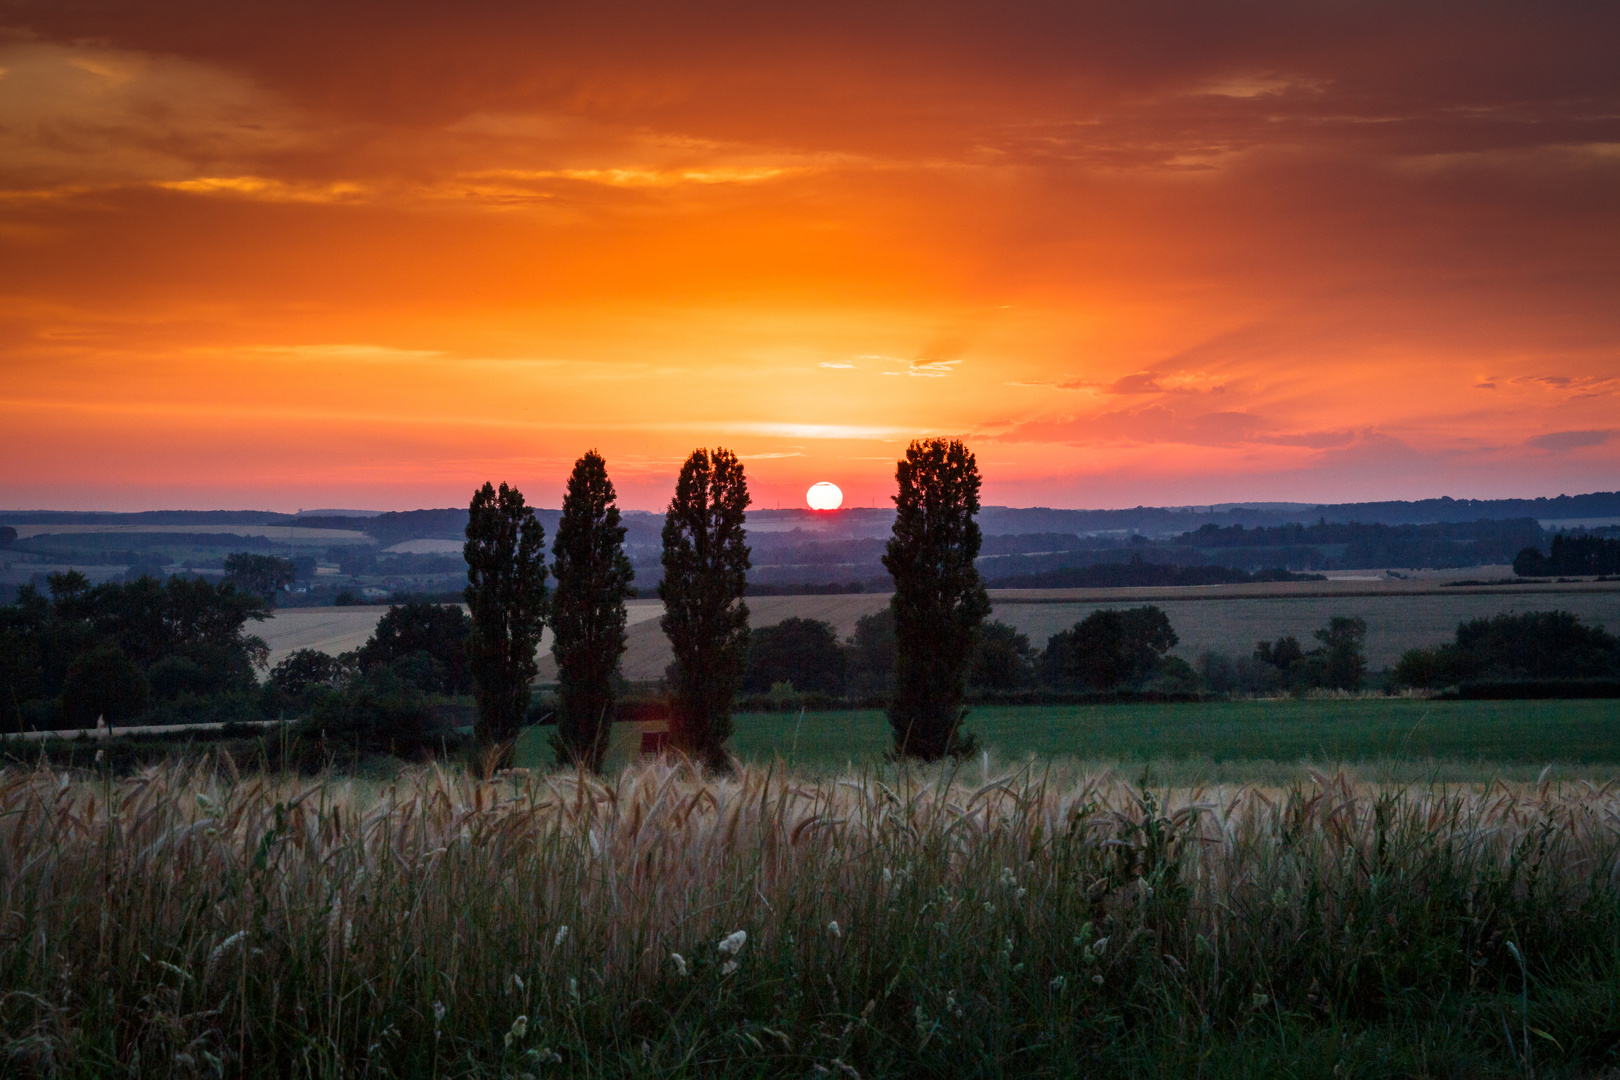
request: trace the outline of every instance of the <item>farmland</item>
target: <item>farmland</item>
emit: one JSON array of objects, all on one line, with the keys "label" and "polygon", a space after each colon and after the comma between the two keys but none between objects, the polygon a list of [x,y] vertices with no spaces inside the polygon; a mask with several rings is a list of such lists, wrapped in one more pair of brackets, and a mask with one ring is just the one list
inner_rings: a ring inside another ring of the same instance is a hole
[{"label": "farmland", "polygon": [[[1134,776],[1150,761],[1159,775],[1192,782],[1300,776],[1301,762],[1328,768],[1344,765],[1370,776],[1444,777],[1477,780],[1495,775],[1534,776],[1551,763],[1561,775],[1620,775],[1620,701],[1459,702],[1396,698],[1327,699],[1072,706],[983,706],[971,708],[967,723],[996,763],[1019,762],[1030,756],[1098,767],[1115,765]],[[781,758],[793,770],[822,774],[880,763],[890,747],[890,730],[881,710],[856,710],[840,712],[740,714],[729,746],[741,760],[762,764]],[[639,734],[633,725],[618,726],[608,764],[620,768],[635,755]],[[550,761],[544,729],[535,728],[520,743],[520,762],[539,767]]]},{"label": "farmland", "polygon": [[516,773],[485,782],[453,769],[409,769],[386,783],[242,775],[220,768],[160,767],[123,781],[18,768],[0,774],[0,901],[10,920],[0,942],[0,1047],[13,1075],[589,1076],[1282,1075],[1301,1077],[1525,1074],[1595,1076],[1611,1064],[1614,1043],[1612,946],[1620,925],[1615,792],[1574,784],[1383,788],[1329,772],[1274,789],[1139,790],[1111,774],[862,769],[821,780],[755,768],[709,780],[655,763],[607,779]]},{"label": "farmland", "polygon": [[[1096,608],[1156,604],[1165,610],[1181,640],[1174,653],[1190,661],[1205,649],[1245,655],[1259,639],[1293,635],[1304,641],[1332,615],[1359,615],[1369,623],[1365,645],[1372,671],[1392,665],[1405,650],[1449,639],[1460,621],[1505,611],[1563,609],[1591,622],[1620,629],[1620,583],[1577,583],[1458,588],[1429,579],[1412,581],[1351,580],[1159,589],[1057,590],[993,590],[993,618],[1010,623],[1029,636],[1036,649]],[[342,609],[284,609],[256,631],[271,644],[273,661],[298,648],[318,648],[330,652],[359,646],[385,607]],[[749,598],[752,625],[769,626],[792,616],[830,621],[842,638],[852,634],[859,617],[878,611],[889,601],[886,594]],[[628,603],[629,640],[622,671],[632,681],[657,680],[673,657],[657,621],[662,608],[657,600],[633,600]],[[554,678],[548,640],[541,645],[541,680]]]}]

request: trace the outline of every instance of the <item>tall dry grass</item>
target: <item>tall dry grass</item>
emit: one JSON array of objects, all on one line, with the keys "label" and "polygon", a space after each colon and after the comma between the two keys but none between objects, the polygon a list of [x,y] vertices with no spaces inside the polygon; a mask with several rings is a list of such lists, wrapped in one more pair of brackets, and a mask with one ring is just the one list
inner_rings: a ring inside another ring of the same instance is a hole
[{"label": "tall dry grass", "polygon": [[0,1021],[7,1072],[44,1075],[211,1075],[810,1074],[994,1075],[1119,1069],[1265,1072],[1257,1046],[1354,1072],[1404,1043],[1484,1072],[1601,1066],[1618,1040],[1620,791],[1589,786],[1380,790],[1328,775],[1294,787],[1144,792],[1111,776],[881,771],[813,783],[764,768],[706,780],[675,764],[645,764],[611,779],[514,773],[486,781],[438,768],[409,771],[391,784],[237,774],[228,762],[152,769],[130,779],[14,770],[0,774]]}]

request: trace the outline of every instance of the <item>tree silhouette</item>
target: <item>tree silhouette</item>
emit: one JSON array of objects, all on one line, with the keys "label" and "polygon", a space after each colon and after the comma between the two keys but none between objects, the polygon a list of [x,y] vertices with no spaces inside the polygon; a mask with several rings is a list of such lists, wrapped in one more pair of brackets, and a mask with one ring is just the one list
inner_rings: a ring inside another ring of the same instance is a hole
[{"label": "tree silhouette", "polygon": [[293,561],[275,556],[247,553],[233,553],[224,560],[225,580],[236,584],[245,591],[261,597],[268,603],[274,605],[276,594],[289,588],[297,578],[297,566]]},{"label": "tree silhouette", "polygon": [[504,758],[517,735],[530,698],[529,684],[538,671],[535,655],[543,630],[547,598],[543,530],[520,492],[504,483],[496,490],[488,481],[472,497],[464,547],[469,583],[464,594],[473,620],[467,648],[479,708],[475,734],[487,748],[502,748]]},{"label": "tree silhouette", "polygon": [[625,533],[603,458],[592,449],[578,460],[569,479],[553,547],[555,588],[552,602],[553,654],[557,664],[559,685],[558,731],[552,741],[559,765],[578,764],[600,772],[608,744],[614,703],[613,680],[626,645],[626,601],[634,571],[622,547]]},{"label": "tree silhouette", "polygon": [[747,659],[749,609],[743,600],[751,554],[745,543],[745,511],[750,501],[742,466],[729,450],[695,450],[683,465],[662,533],[664,577],[657,590],[667,609],[660,623],[674,650],[671,737],[676,746],[711,768],[728,768],[724,742],[731,732],[730,708]]},{"label": "tree silhouette", "polygon": [[981,533],[973,518],[979,509],[980,478],[974,455],[958,440],[914,440],[897,466],[897,515],[883,561],[895,582],[896,686],[888,713],[894,736],[896,754],[931,761],[948,754],[970,754],[977,741],[961,732],[965,683],[979,625],[991,610],[988,595],[974,563],[981,546]]}]

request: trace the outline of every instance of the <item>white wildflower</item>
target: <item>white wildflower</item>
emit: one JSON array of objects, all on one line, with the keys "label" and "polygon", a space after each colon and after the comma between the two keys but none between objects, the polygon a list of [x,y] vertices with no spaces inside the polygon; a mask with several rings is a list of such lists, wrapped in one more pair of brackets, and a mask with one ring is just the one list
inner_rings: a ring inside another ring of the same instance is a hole
[{"label": "white wildflower", "polygon": [[747,942],[747,932],[743,930],[737,930],[724,938],[717,944],[718,951],[724,956],[733,956],[740,952]]},{"label": "white wildflower", "polygon": [[556,932],[553,943],[554,947],[559,947],[564,943],[568,936],[570,928],[566,925],[561,925]]},{"label": "white wildflower", "polygon": [[721,965],[720,972],[721,976],[728,976],[734,973],[738,970],[739,966],[738,962],[734,960],[730,960]]},{"label": "white wildflower", "polygon": [[827,929],[829,935],[836,939],[841,937],[841,929],[839,923],[835,920],[829,922]]},{"label": "white wildflower", "polygon": [[528,1020],[526,1015],[519,1015],[513,1022],[509,1030],[504,1037],[504,1044],[509,1050],[515,1043],[525,1039],[527,1030]]},{"label": "white wildflower", "polygon": [[435,1001],[432,1009],[434,1018],[435,1032],[437,1034],[446,1014],[446,1009],[441,1001]]},{"label": "white wildflower", "polygon": [[672,953],[670,958],[674,965],[678,976],[685,977],[689,974],[687,964],[683,956],[678,953]]}]

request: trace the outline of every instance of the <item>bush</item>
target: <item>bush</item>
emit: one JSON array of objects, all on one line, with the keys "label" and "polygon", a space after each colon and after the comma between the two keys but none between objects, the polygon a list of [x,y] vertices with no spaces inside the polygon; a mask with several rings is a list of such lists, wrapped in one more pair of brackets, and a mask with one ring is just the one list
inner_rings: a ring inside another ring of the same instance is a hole
[{"label": "bush", "polygon": [[150,696],[148,683],[138,668],[120,650],[102,648],[80,655],[69,667],[62,694],[61,722],[68,727],[93,727],[99,718],[104,718],[108,726],[125,723],[145,710]]},{"label": "bush", "polygon": [[1274,692],[1286,686],[1287,678],[1285,672],[1274,665],[1258,657],[1236,657],[1212,651],[1204,651],[1196,660],[1196,672],[1209,690],[1222,694],[1262,694]]},{"label": "bush", "polygon": [[315,699],[305,731],[329,742],[366,751],[410,751],[422,745],[432,725],[432,713],[426,698],[419,689],[389,667],[375,669],[343,690],[320,693]]}]

